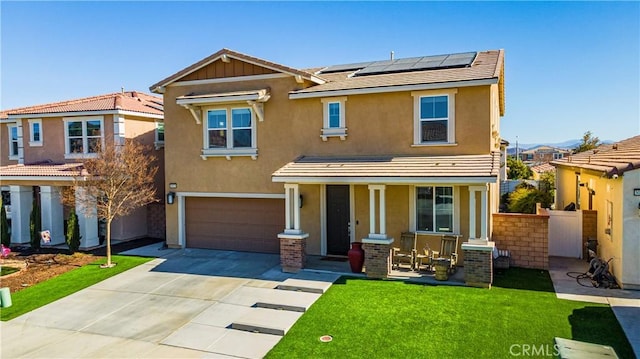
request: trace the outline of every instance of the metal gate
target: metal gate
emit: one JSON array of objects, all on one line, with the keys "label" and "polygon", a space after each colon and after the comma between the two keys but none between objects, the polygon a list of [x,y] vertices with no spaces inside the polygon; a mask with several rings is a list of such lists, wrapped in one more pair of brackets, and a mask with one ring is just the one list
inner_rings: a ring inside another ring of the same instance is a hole
[{"label": "metal gate", "polygon": [[549,256],[556,256],[578,258],[582,258],[582,211],[566,211],[552,210],[548,212],[550,216],[548,230],[549,228],[548,247]]}]

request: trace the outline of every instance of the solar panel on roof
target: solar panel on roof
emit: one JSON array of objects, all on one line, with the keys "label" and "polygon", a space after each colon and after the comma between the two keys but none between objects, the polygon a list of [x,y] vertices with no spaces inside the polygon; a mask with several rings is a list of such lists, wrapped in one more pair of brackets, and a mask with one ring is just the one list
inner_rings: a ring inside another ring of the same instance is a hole
[{"label": "solar panel on roof", "polygon": [[356,70],[364,68],[374,63],[375,62],[362,62],[360,63],[344,64],[340,65],[336,65],[330,66],[322,70],[320,73],[325,73],[340,72]]},{"label": "solar panel on roof", "polygon": [[373,62],[359,70],[354,76],[362,76],[378,74],[404,72],[423,70],[429,70],[449,68],[466,67],[471,65],[476,56],[476,52],[465,53],[408,58]]}]

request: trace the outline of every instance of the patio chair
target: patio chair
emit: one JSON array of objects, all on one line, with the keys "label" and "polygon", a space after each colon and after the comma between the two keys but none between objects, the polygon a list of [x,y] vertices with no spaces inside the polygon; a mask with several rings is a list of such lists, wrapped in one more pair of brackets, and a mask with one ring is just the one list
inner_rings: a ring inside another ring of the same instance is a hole
[{"label": "patio chair", "polygon": [[449,259],[450,263],[449,272],[454,273],[456,270],[458,256],[457,252],[459,239],[460,235],[443,235],[441,239],[441,246],[439,252],[434,252],[432,259],[441,258]]},{"label": "patio chair", "polygon": [[409,232],[402,232],[400,239],[400,247],[392,247],[392,268],[399,269],[401,263],[409,264],[411,269],[414,270],[415,258],[415,245],[416,237],[415,233]]}]

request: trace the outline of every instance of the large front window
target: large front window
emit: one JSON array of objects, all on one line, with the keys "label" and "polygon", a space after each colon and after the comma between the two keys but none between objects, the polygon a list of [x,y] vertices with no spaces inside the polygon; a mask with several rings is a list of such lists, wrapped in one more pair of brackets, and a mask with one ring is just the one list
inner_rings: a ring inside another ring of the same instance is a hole
[{"label": "large front window", "polygon": [[249,148],[253,148],[253,116],[250,108],[236,108],[226,109],[212,109],[207,111],[207,138],[206,148],[211,149],[222,149]]},{"label": "large front window", "polygon": [[453,187],[448,187],[431,186],[427,187],[416,187],[416,221],[417,231],[450,233],[453,232],[453,218],[454,212],[453,203]]},{"label": "large front window", "polygon": [[103,122],[102,118],[95,117],[97,118],[79,119],[65,119],[65,135],[66,139],[65,148],[66,155],[69,157],[74,157],[97,153],[103,141]]}]

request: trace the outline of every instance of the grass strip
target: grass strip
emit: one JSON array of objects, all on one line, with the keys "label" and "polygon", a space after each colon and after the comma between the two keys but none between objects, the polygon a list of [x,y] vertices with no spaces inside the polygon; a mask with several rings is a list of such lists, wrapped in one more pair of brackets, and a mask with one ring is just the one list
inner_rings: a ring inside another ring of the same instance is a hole
[{"label": "grass strip", "polygon": [[114,267],[106,269],[100,268],[100,264],[106,263],[106,259],[99,260],[95,262],[62,274],[51,279],[40,283],[12,294],[12,306],[7,308],[2,308],[0,315],[0,320],[6,321],[50,303],[132,268],[149,261],[155,258],[113,255],[111,261],[118,264]]},{"label": "grass strip", "polygon": [[[267,358],[293,357],[356,358],[429,357],[438,358],[512,358],[516,356],[531,356],[534,346],[538,356],[554,355],[554,336],[613,346],[620,358],[634,358],[633,351],[610,307],[606,305],[556,299],[548,272],[513,268],[496,279],[495,285],[491,290],[440,285],[434,286],[387,280],[370,280],[358,278],[340,278],[297,322],[280,342],[268,353]],[[318,339],[324,335],[331,335],[334,339],[326,344]]]}]

